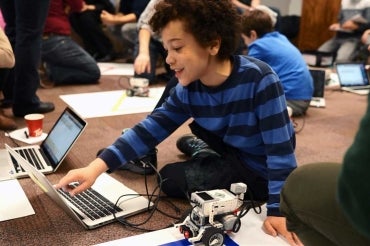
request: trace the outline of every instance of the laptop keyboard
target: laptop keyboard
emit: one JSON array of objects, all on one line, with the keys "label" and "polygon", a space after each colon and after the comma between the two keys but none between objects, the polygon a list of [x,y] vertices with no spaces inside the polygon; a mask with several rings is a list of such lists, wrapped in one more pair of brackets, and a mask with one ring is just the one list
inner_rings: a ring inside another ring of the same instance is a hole
[{"label": "laptop keyboard", "polygon": [[[84,213],[92,220],[94,220],[114,214],[118,212],[122,211],[122,209],[116,206],[110,201],[104,197],[96,191],[91,188],[83,192],[72,197],[70,196],[68,192],[63,191],[62,189],[58,189],[58,192],[65,198]],[[79,184],[73,184],[72,187],[77,187]]]},{"label": "laptop keyboard", "polygon": [[[41,161],[37,155],[36,150],[31,148],[26,148],[28,149],[15,149],[15,151],[19,154],[25,159],[29,161],[33,166],[39,170],[40,170],[44,169],[44,165],[41,162]],[[17,173],[22,172],[24,172],[24,170],[18,163],[12,155],[11,158],[11,159],[15,169]]]}]

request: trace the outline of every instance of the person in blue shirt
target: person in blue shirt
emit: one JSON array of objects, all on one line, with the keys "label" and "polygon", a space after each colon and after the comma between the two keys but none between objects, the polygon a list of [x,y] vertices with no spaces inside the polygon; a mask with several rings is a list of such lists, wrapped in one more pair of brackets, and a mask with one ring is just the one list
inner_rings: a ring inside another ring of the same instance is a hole
[{"label": "person in blue shirt", "polygon": [[257,9],[253,9],[250,11],[245,11],[242,18],[242,37],[245,43],[248,47],[248,55],[259,59],[269,64],[279,77],[284,89],[287,104],[293,111],[293,116],[297,116],[305,114],[309,106],[313,93],[313,81],[309,69],[300,52],[285,36],[274,30],[272,21],[270,15],[264,11]]},{"label": "person in blue shirt", "polygon": [[[160,33],[167,53],[166,61],[174,72],[178,83],[164,103],[139,123],[124,133],[110,146],[100,153],[98,157],[85,167],[69,171],[55,187],[64,189],[74,195],[90,187],[101,173],[114,170],[134,159],[145,154],[169,136],[187,120],[193,119],[191,126],[194,134],[204,137],[205,142],[217,153],[210,155],[202,156],[202,151],[195,157],[186,162],[167,164],[158,172],[164,181],[161,185],[162,191],[172,197],[187,198],[191,192],[198,190],[207,190],[219,188],[230,188],[231,183],[242,182],[247,183],[249,197],[257,201],[267,202],[267,215],[262,227],[266,233],[273,236],[281,235],[292,245],[302,245],[295,234],[287,231],[286,220],[279,212],[280,193],[286,178],[297,166],[294,150],[295,146],[295,133],[287,112],[287,107],[283,89],[276,73],[265,63],[254,58],[233,54],[240,41],[240,16],[229,0],[184,0],[180,1],[164,0],[156,4],[156,11],[149,23],[155,33]],[[74,181],[79,181],[80,185],[72,189],[68,184]]]}]

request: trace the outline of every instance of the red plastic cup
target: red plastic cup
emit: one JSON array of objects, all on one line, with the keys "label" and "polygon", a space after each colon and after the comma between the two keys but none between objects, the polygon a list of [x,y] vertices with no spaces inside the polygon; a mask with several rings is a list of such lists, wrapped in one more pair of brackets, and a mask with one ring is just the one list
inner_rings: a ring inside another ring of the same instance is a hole
[{"label": "red plastic cup", "polygon": [[42,132],[44,115],[42,114],[29,114],[24,117],[24,118],[26,121],[28,132],[29,137],[36,137],[41,136]]}]

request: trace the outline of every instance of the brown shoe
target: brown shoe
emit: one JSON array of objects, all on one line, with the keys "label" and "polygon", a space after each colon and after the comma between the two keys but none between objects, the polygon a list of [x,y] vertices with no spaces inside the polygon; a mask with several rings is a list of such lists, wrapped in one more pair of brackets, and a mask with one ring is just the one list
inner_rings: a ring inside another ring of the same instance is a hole
[{"label": "brown shoe", "polygon": [[0,130],[4,130],[5,131],[9,130],[13,130],[17,129],[17,125],[13,119],[6,117],[7,116],[0,115]]}]

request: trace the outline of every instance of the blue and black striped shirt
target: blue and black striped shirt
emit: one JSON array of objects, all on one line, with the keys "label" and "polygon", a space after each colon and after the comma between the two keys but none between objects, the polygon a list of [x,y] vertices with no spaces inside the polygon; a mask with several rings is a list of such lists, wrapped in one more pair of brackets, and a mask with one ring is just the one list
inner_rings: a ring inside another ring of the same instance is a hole
[{"label": "blue and black striped shirt", "polygon": [[128,131],[104,152],[100,156],[108,165],[112,171],[128,161],[136,158],[145,154],[166,138],[187,120],[191,118],[202,127],[223,139],[224,143],[238,149],[240,157],[249,168],[268,181],[269,185],[268,215],[279,215],[280,192],[286,178],[297,165],[294,150],[294,129],[288,116],[284,92],[278,77],[267,64],[259,60],[245,56],[233,56],[233,71],[221,86],[211,88],[204,85],[198,80],[185,87],[178,84],[162,106],[153,111],[147,118]]}]

